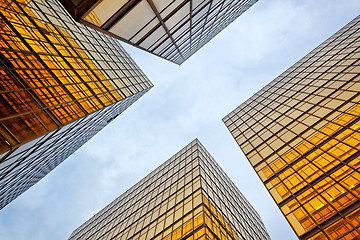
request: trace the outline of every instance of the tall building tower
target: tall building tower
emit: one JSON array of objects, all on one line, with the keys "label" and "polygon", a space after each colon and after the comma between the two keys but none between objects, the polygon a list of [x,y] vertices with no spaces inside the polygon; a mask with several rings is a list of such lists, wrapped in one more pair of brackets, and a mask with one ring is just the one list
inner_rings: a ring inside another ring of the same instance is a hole
[{"label": "tall building tower", "polygon": [[224,122],[297,235],[301,239],[321,240],[326,239],[360,239],[360,187],[360,153],[360,48],[360,16],[352,21],[237,108],[223,119]]},{"label": "tall building tower", "polygon": [[90,27],[104,32],[125,42],[175,63],[180,64],[188,58],[254,4],[258,1],[256,0],[178,0],[174,1],[148,0],[126,0],[120,1],[98,0],[59,0],[76,20]]},{"label": "tall building tower", "polygon": [[144,178],[87,221],[72,233],[69,239],[112,239],[131,240],[135,239],[158,240],[170,240],[225,239],[229,240],[242,239],[270,239],[260,217],[257,213],[215,161],[197,139],[196,139]]},{"label": "tall building tower", "polygon": [[56,0],[0,0],[0,125],[0,209],[34,184],[71,154],[152,87],[151,83],[115,39],[75,22]]}]

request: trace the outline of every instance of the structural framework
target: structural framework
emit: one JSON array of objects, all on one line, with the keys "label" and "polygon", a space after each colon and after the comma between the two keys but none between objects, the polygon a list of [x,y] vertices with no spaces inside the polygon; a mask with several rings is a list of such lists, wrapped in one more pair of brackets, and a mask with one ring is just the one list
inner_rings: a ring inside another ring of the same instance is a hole
[{"label": "structural framework", "polygon": [[360,239],[360,211],[360,190],[359,186],[360,144],[360,17],[357,17],[343,28],[262,89],[224,118],[224,122],[288,221],[300,239],[320,240],[325,239]]},{"label": "structural framework", "polygon": [[258,0],[174,0],[170,1],[156,0],[125,0],[121,1],[111,0],[59,0],[74,18],[78,21],[97,30],[102,31],[125,42],[173,62],[179,64],[183,62],[254,4]]},{"label": "structural framework", "polygon": [[196,139],[111,203],[87,221],[72,233],[69,239],[115,239],[128,240],[133,239],[162,240],[183,240],[212,239],[216,240],[255,239],[270,239],[260,217],[257,213],[215,161],[197,139]]},{"label": "structural framework", "polygon": [[0,163],[0,209],[30,187],[75,151],[89,139],[152,87],[151,83],[115,39],[75,22],[56,0],[0,0]]}]

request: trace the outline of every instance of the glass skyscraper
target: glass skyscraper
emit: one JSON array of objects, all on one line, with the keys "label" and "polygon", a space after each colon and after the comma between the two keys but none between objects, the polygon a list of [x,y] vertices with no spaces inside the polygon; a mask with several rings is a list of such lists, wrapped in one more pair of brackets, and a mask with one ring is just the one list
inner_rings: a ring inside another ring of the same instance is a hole
[{"label": "glass skyscraper", "polygon": [[175,63],[180,64],[188,58],[254,4],[258,1],[256,0],[174,0],[170,1],[162,0],[125,0],[121,1],[113,0],[59,0],[74,18],[78,21],[97,30],[102,31],[125,42]]},{"label": "glass skyscraper", "polygon": [[270,239],[268,234],[258,214],[224,172],[197,139],[189,144],[160,166],[83,224],[71,234],[70,239],[116,239],[127,240],[132,239],[161,240],[182,240],[212,239],[216,240],[255,239]]},{"label": "glass skyscraper", "polygon": [[152,87],[151,83],[121,46],[117,40],[96,31],[74,21],[57,0],[0,0],[0,75],[2,79],[0,85],[0,209],[38,181],[77,149]]},{"label": "glass skyscraper", "polygon": [[360,164],[360,31],[360,16],[352,21],[271,82],[224,118],[224,122],[286,218],[300,239],[322,240],[327,239],[360,239],[360,174],[359,170]]}]

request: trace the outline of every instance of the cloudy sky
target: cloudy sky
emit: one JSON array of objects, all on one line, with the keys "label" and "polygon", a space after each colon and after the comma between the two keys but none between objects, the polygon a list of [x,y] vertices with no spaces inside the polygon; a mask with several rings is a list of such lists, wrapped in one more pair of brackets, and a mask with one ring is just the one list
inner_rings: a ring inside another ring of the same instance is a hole
[{"label": "cloudy sky", "polygon": [[195,138],[198,138],[260,214],[272,239],[291,240],[296,238],[290,227],[221,120],[227,114],[350,21],[360,12],[360,0],[261,0],[183,64],[178,66],[129,46],[124,46],[155,86],[139,100],[80,149],[33,187],[0,211],[0,240],[36,239],[66,239],[72,231]]}]

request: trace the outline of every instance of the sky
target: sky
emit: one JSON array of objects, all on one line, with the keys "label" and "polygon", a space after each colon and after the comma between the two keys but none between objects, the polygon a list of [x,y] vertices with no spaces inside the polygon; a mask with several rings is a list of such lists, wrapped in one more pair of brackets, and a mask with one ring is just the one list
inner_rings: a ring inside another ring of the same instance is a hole
[{"label": "sky", "polygon": [[291,228],[274,202],[227,129],[221,119],[350,21],[360,12],[360,0],[260,0],[189,59],[179,66],[128,45],[122,44],[155,86],[93,138],[39,182],[0,211],[0,240],[18,240],[67,239],[75,229],[132,186],[194,139],[198,138],[260,215],[270,235],[273,240],[288,240],[297,239]]}]

